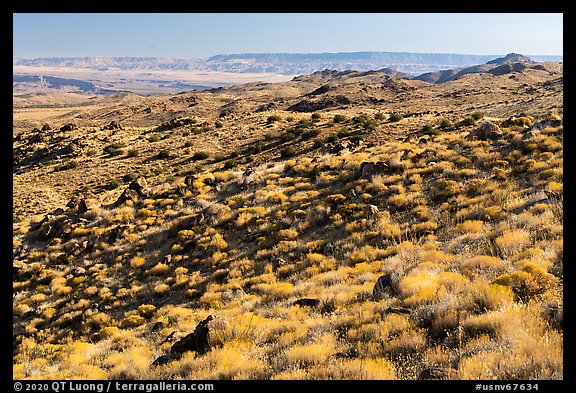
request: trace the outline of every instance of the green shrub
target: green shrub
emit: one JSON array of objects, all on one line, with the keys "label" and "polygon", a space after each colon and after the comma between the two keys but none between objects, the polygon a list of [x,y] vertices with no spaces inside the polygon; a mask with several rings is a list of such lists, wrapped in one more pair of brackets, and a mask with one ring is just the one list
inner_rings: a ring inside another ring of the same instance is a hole
[{"label": "green shrub", "polygon": [[215,122],[215,127],[217,128],[221,128],[223,127],[223,123],[218,121]]},{"label": "green shrub", "polygon": [[392,113],[388,119],[391,122],[396,122],[401,121],[404,117],[403,115],[396,113]]},{"label": "green shrub", "polygon": [[447,129],[452,127],[452,123],[448,120],[447,119],[443,119],[438,126],[439,129]]},{"label": "green shrub", "polygon": [[324,143],[330,143],[334,142],[339,138],[335,135],[333,134],[328,136],[324,139]]},{"label": "green shrub", "polygon": [[295,148],[291,146],[288,146],[281,149],[280,153],[281,157],[285,158],[286,157],[291,157],[295,155],[296,154],[296,150]]},{"label": "green shrub", "polygon": [[224,168],[226,169],[230,169],[236,167],[239,163],[239,161],[235,159],[230,159],[224,164]]},{"label": "green shrub", "polygon": [[278,115],[272,115],[267,118],[267,123],[270,124],[274,122],[282,120],[280,119],[282,118]]},{"label": "green shrub", "polygon": [[310,139],[316,137],[320,134],[320,130],[316,129],[312,129],[306,131],[301,134],[301,138],[304,140]]},{"label": "green shrub", "polygon": [[118,179],[114,179],[108,183],[106,187],[108,190],[112,190],[117,188],[121,186],[123,184],[122,180]]},{"label": "green shrub", "polygon": [[62,171],[75,168],[79,165],[78,164],[76,161],[71,160],[59,165],[54,167],[54,170],[55,172]]},{"label": "green shrub", "polygon": [[123,152],[122,148],[126,146],[124,143],[119,142],[117,143],[113,143],[107,146],[103,149],[103,151],[111,156],[114,156],[121,155]]},{"label": "green shrub", "polygon": [[474,118],[470,117],[464,119],[459,122],[459,125],[464,126],[469,126],[474,125],[476,121]]},{"label": "green shrub", "polygon": [[195,161],[203,160],[209,158],[209,153],[205,152],[197,152],[192,156],[192,160]]},{"label": "green shrub", "polygon": [[162,150],[158,153],[157,157],[161,159],[166,159],[170,157],[170,152],[167,150]]},{"label": "green shrub", "polygon": [[260,141],[256,143],[252,146],[252,152],[257,153],[262,152],[266,146],[266,145],[264,142]]},{"label": "green shrub", "polygon": [[347,121],[347,117],[344,115],[340,114],[336,114],[333,119],[333,122],[336,123],[343,123]]},{"label": "green shrub", "polygon": [[379,112],[375,114],[374,117],[376,120],[380,121],[384,120],[385,117],[383,113],[382,113]]},{"label": "green shrub", "polygon": [[366,130],[374,130],[376,129],[378,124],[377,123],[375,120],[366,120],[362,125],[362,127]]},{"label": "green shrub", "polygon": [[156,134],[152,135],[148,138],[149,143],[150,142],[156,142],[160,140],[160,135]]},{"label": "green shrub", "polygon": [[313,113],[311,116],[311,120],[314,121],[319,121],[321,119],[321,115],[318,113]]},{"label": "green shrub", "polygon": [[316,149],[320,148],[324,146],[324,142],[320,139],[315,139],[314,142],[313,147]]},{"label": "green shrub", "polygon": [[124,175],[122,179],[123,182],[128,183],[133,181],[137,179],[138,177],[139,176],[133,173],[129,173],[125,175]]},{"label": "green shrub", "polygon": [[477,121],[478,120],[480,120],[484,118],[484,113],[480,111],[475,111],[477,112],[473,112],[471,115],[472,118]]},{"label": "green shrub", "polygon": [[292,132],[287,132],[281,136],[281,141],[283,142],[287,142],[295,139],[296,137],[296,135]]},{"label": "green shrub", "polygon": [[135,157],[139,156],[140,153],[138,149],[129,149],[126,154],[127,157]]}]

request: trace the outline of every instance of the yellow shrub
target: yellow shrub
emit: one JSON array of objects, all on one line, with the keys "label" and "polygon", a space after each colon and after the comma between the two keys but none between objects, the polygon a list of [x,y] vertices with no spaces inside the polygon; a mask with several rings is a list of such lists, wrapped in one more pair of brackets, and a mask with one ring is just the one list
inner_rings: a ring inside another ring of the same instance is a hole
[{"label": "yellow shrub", "polygon": [[254,217],[252,213],[248,212],[243,212],[239,214],[235,222],[237,227],[242,227],[248,224]]},{"label": "yellow shrub", "polygon": [[128,328],[132,328],[140,326],[146,323],[146,321],[142,316],[138,315],[129,315],[120,322],[119,327],[124,329]]},{"label": "yellow shrub", "polygon": [[508,286],[500,285],[496,283],[490,284],[482,281],[473,284],[470,292],[472,300],[481,310],[495,310],[503,305],[514,301],[514,294]]},{"label": "yellow shrub", "polygon": [[161,262],[156,265],[150,269],[146,271],[147,274],[152,275],[166,275],[170,273],[171,271],[171,267],[164,263]]},{"label": "yellow shrub", "polygon": [[479,255],[468,259],[462,264],[460,269],[463,273],[472,274],[481,274],[487,271],[491,271],[496,272],[500,271],[503,267],[503,262],[501,258],[485,255]]},{"label": "yellow shrub", "polygon": [[306,367],[325,363],[329,357],[333,354],[334,348],[334,341],[332,335],[325,335],[320,339],[318,343],[303,345],[297,345],[291,348],[286,351],[286,357],[289,363],[294,365]]},{"label": "yellow shrub", "polygon": [[155,293],[159,295],[163,295],[169,292],[170,290],[170,286],[166,284],[158,284],[153,289]]},{"label": "yellow shrub", "polygon": [[283,192],[277,191],[279,192],[274,192],[268,195],[267,199],[269,202],[278,203],[282,203],[288,200],[288,198]]},{"label": "yellow shrub", "polygon": [[563,192],[563,185],[564,184],[553,181],[552,181],[547,184],[547,189],[554,192],[561,193]]},{"label": "yellow shrub", "polygon": [[138,311],[141,316],[145,318],[149,318],[153,316],[156,311],[156,307],[153,305],[147,304],[143,304],[138,307]]},{"label": "yellow shrub", "polygon": [[77,227],[71,232],[71,236],[74,237],[82,237],[90,235],[92,231],[90,230],[92,229],[88,228]]},{"label": "yellow shrub", "polygon": [[105,313],[101,312],[99,312],[89,318],[86,322],[88,326],[93,327],[99,328],[109,323],[111,319],[109,315]]},{"label": "yellow shrub", "polygon": [[292,240],[298,238],[299,235],[297,231],[293,229],[283,229],[277,232],[280,239],[288,240]]},{"label": "yellow shrub", "polygon": [[285,299],[292,295],[294,289],[292,283],[283,282],[278,283],[273,283],[269,284],[265,283],[259,284],[252,286],[252,289],[259,293],[263,294],[263,295],[278,299]]},{"label": "yellow shrub", "polygon": [[514,254],[530,244],[531,243],[530,234],[526,230],[520,229],[514,229],[512,230],[505,230],[502,235],[496,238],[495,242],[501,255],[506,258]]},{"label": "yellow shrub", "polygon": [[142,257],[134,256],[130,261],[130,266],[134,267],[132,268],[136,268],[140,267],[145,264],[146,260]]},{"label": "yellow shrub", "polygon": [[192,239],[194,237],[195,233],[193,230],[182,230],[178,232],[177,236],[180,241],[184,241]]},{"label": "yellow shrub", "polygon": [[483,221],[479,220],[466,220],[462,223],[457,225],[457,230],[461,233],[476,233],[481,231],[483,227],[484,223]]}]

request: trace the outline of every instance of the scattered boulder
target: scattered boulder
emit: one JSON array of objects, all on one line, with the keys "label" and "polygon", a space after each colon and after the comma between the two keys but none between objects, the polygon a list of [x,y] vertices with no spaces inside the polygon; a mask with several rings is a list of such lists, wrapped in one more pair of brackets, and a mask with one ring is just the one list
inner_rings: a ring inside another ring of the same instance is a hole
[{"label": "scattered boulder", "polygon": [[73,209],[75,209],[78,207],[80,200],[78,197],[75,196],[70,199],[70,200],[66,205],[66,207]]},{"label": "scattered boulder", "polygon": [[487,122],[470,132],[465,138],[470,138],[475,137],[482,140],[495,140],[501,137],[503,134],[499,126],[491,122]]},{"label": "scattered boulder", "polygon": [[364,207],[364,212],[365,216],[369,219],[374,219],[377,215],[379,213],[379,209],[376,205],[370,204],[369,204]]},{"label": "scattered boulder", "polygon": [[171,354],[166,354],[168,355],[163,355],[154,360],[151,365],[154,366],[158,366],[166,364],[175,359],[174,358]]},{"label": "scattered boulder", "polygon": [[114,203],[114,206],[119,206],[129,200],[135,202],[136,202],[140,199],[139,195],[137,191],[133,189],[126,189],[118,198]]},{"label": "scattered boulder", "polygon": [[295,305],[303,307],[309,307],[314,308],[320,305],[320,301],[319,299],[311,298],[302,298],[293,302],[293,305]]},{"label": "scattered boulder", "polygon": [[60,130],[62,132],[72,131],[77,129],[78,128],[76,124],[72,123],[68,123],[61,127]]},{"label": "scattered boulder", "polygon": [[387,172],[389,167],[387,163],[383,161],[376,162],[363,162],[360,166],[360,170],[361,174],[360,179],[369,179],[373,176],[377,174],[382,174]]},{"label": "scattered boulder", "polygon": [[42,142],[44,141],[44,139],[43,135],[39,132],[35,134],[28,139],[28,143],[31,144]]},{"label": "scattered boulder", "polygon": [[[159,357],[153,361],[152,365],[155,366],[166,364],[173,360],[176,360],[181,358],[183,354],[189,351],[195,351],[196,356],[206,354],[211,348],[209,338],[209,322],[214,318],[210,315],[198,324],[193,332],[189,334],[173,344],[168,354]],[[172,332],[170,336],[174,336],[175,332]],[[169,342],[172,340],[165,340],[165,342]]]},{"label": "scattered boulder", "polygon": [[47,123],[46,123],[42,126],[41,130],[43,131],[47,131],[51,130],[51,126]]},{"label": "scattered boulder", "polygon": [[104,130],[123,130],[123,129],[122,125],[121,125],[115,121],[112,121],[107,125],[102,128]]},{"label": "scattered boulder", "polygon": [[377,301],[382,299],[386,295],[392,296],[397,295],[396,281],[392,273],[387,273],[379,277],[373,289],[373,300]]},{"label": "scattered boulder", "polygon": [[197,355],[202,355],[211,350],[209,339],[209,322],[213,320],[212,314],[207,317],[196,326],[194,331],[173,344],[170,350],[170,354],[175,358],[181,357],[185,352],[192,351],[196,352]]},{"label": "scattered boulder", "polygon": [[81,214],[94,209],[98,208],[102,205],[101,204],[99,200],[95,198],[85,198],[81,199],[78,205],[78,213]]},{"label": "scattered boulder", "polygon": [[535,130],[539,130],[544,129],[550,127],[556,128],[562,125],[562,121],[561,119],[557,119],[547,118],[548,119],[543,119],[535,122],[530,129]]},{"label": "scattered boulder", "polygon": [[423,380],[440,380],[447,379],[449,375],[449,370],[446,368],[436,367],[432,367],[427,369],[426,369],[421,372],[418,379]]},{"label": "scattered boulder", "polygon": [[413,311],[411,309],[404,307],[388,307],[384,312],[384,314],[409,314]]},{"label": "scattered boulder", "polygon": [[147,188],[147,182],[145,178],[144,177],[140,177],[130,183],[128,187],[129,190],[135,190],[138,196],[144,198],[148,196],[149,195],[149,191]]},{"label": "scattered boulder", "polygon": [[331,143],[326,144],[323,148],[323,150],[331,154],[339,154],[345,151],[352,151],[359,148],[363,144],[362,140],[354,138],[354,139],[339,140]]},{"label": "scattered boulder", "polygon": [[196,182],[196,177],[192,175],[189,175],[185,177],[184,183],[189,187],[191,187],[193,184],[195,180]]},{"label": "scattered boulder", "polygon": [[533,130],[526,132],[523,136],[522,134],[521,140],[524,141],[528,139],[530,139],[534,137],[539,134],[539,130]]}]

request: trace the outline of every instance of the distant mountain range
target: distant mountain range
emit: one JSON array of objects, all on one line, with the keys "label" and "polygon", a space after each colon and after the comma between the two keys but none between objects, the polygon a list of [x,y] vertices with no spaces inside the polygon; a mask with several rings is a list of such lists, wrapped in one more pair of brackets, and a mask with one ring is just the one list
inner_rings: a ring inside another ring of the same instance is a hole
[{"label": "distant mountain range", "polygon": [[[415,76],[425,73],[483,64],[495,58],[499,55],[482,55],[394,52],[352,52],[348,53],[324,53],[310,54],[288,53],[268,53],[216,55],[206,59],[187,59],[148,57],[48,57],[28,59],[18,58],[13,59],[13,65],[97,69],[103,71],[110,69],[133,70],[192,70],[243,73],[274,73],[288,75],[306,74],[325,69],[330,69],[339,71],[350,70],[364,71],[388,68]],[[536,61],[562,61],[563,56],[529,56]]]},{"label": "distant mountain range", "polygon": [[[513,53],[497,58],[481,55],[451,55],[377,52],[359,52],[355,53],[321,54],[315,55],[289,54],[221,55],[212,57],[206,61],[157,58],[111,57],[15,59],[13,78],[13,94],[41,93],[51,91],[78,93],[109,94],[126,91],[144,94],[157,94],[210,89],[235,83],[221,81],[224,72],[260,78],[264,81],[279,74],[295,75],[294,80],[301,78],[322,79],[330,75],[345,75],[349,73],[379,73],[398,79],[413,79],[436,84],[450,81],[467,74],[489,73],[497,76],[526,69],[544,69],[546,63],[536,63],[542,56],[533,58]],[[193,75],[214,72],[211,82],[197,83]],[[406,68],[427,70],[441,68],[416,75],[401,70]],[[562,61],[562,56],[549,56],[545,60]],[[484,63],[462,66],[458,64],[484,60]],[[59,78],[50,74],[58,71]],[[73,70],[83,71],[78,73]]]}]

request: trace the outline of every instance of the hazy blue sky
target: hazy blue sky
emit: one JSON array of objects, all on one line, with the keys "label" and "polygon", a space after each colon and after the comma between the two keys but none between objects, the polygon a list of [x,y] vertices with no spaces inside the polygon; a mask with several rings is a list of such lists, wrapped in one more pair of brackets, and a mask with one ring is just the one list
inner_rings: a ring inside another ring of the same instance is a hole
[{"label": "hazy blue sky", "polygon": [[13,13],[13,57],[76,56],[151,56],[189,58],[205,58],[217,54],[271,52],[304,53],[370,51],[449,53],[499,55],[514,52],[530,55],[563,55],[563,15],[559,13],[531,14],[527,13],[509,14],[452,14],[318,13],[228,13],[218,14],[202,13],[180,14],[111,13],[57,14]]}]

